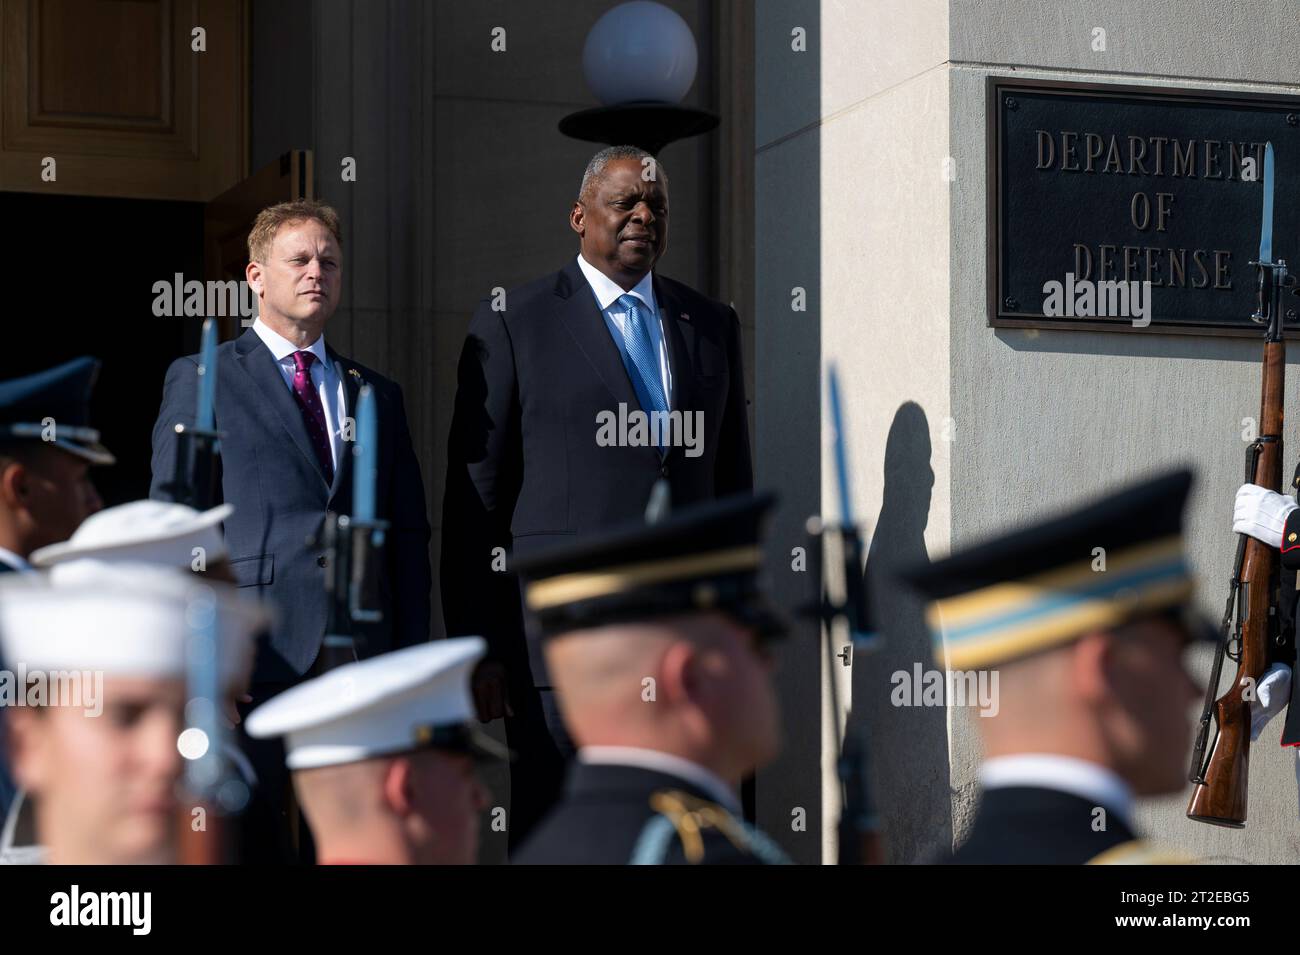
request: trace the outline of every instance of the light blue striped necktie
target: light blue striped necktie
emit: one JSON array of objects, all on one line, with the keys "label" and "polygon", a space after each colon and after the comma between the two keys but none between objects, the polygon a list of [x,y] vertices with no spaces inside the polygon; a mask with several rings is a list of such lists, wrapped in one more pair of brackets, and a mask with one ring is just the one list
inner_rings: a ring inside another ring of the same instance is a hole
[{"label": "light blue striped necktie", "polygon": [[626,311],[627,318],[624,326],[625,362],[641,407],[647,414],[658,412],[667,413],[669,409],[660,372],[659,357],[651,339],[642,310],[642,303],[633,295],[621,295],[617,301]]}]

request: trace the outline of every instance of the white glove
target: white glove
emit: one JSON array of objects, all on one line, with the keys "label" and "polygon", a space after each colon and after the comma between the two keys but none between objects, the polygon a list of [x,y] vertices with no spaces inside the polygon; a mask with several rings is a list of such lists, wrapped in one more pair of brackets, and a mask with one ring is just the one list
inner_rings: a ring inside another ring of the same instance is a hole
[{"label": "white glove", "polygon": [[1251,742],[1257,740],[1260,734],[1271,718],[1283,709],[1289,700],[1291,679],[1291,668],[1285,664],[1275,663],[1256,685],[1255,698],[1250,702],[1251,718]]},{"label": "white glove", "polygon": [[1289,497],[1250,483],[1240,486],[1235,499],[1233,532],[1246,534],[1276,549],[1282,547],[1282,536],[1287,517],[1297,509],[1297,504]]}]

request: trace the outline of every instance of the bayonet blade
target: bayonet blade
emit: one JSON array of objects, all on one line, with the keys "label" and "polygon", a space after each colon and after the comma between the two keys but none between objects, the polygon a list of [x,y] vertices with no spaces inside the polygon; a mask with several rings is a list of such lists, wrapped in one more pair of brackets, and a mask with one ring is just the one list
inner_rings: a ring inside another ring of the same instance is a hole
[{"label": "bayonet blade", "polygon": [[195,428],[200,431],[209,431],[213,429],[216,382],[216,358],[217,338],[215,320],[208,317],[203,323],[198,374],[198,392]]},{"label": "bayonet blade", "polygon": [[852,526],[853,520],[848,480],[846,437],[843,430],[843,422],[839,397],[838,378],[834,365],[829,365],[828,370],[828,396],[832,421],[833,435],[833,452],[835,461],[840,509],[841,523],[846,527]]},{"label": "bayonet blade", "polygon": [[354,486],[352,518],[358,521],[367,522],[374,521],[376,514],[377,439],[378,432],[377,411],[371,386],[365,383],[359,391],[356,410],[356,431],[352,452],[354,456]]},{"label": "bayonet blade", "polygon": [[1263,217],[1260,242],[1259,263],[1272,263],[1273,215],[1275,164],[1273,147],[1271,141],[1265,144],[1263,179],[1264,196],[1263,201]]}]

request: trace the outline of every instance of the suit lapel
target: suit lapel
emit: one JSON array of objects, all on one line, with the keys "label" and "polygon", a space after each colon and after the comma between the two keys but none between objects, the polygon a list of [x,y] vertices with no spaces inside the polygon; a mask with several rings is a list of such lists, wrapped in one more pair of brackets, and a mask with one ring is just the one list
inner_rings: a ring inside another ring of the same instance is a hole
[{"label": "suit lapel", "polygon": [[310,443],[301,412],[285,382],[275,358],[251,327],[236,342],[235,352],[239,365],[260,390],[269,405],[274,411],[295,445],[315,469],[324,485],[324,473]]},{"label": "suit lapel", "polygon": [[694,330],[690,323],[690,316],[682,310],[679,303],[656,276],[654,280],[655,297],[661,320],[661,324],[669,346],[669,355],[673,394],[670,398],[671,407],[675,410],[680,409],[684,411],[692,407],[694,377],[687,337],[694,338]]},{"label": "suit lapel", "polygon": [[618,348],[611,335],[593,294],[575,259],[561,271],[556,287],[556,314],[615,401],[626,404],[629,410],[641,408]]},{"label": "suit lapel", "polygon": [[[672,409],[679,411],[683,417],[692,412],[694,397],[694,375],[688,338],[693,342],[695,333],[688,314],[681,309],[680,304],[656,276],[654,282],[656,303],[660,314],[662,328],[669,346],[669,355],[673,394],[670,399]],[[679,443],[667,448],[667,459],[678,455],[683,451]]]}]

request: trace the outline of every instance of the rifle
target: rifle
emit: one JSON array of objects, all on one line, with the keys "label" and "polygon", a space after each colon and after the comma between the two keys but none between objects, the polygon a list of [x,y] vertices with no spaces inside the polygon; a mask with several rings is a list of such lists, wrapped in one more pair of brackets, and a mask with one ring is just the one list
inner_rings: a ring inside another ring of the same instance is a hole
[{"label": "rifle", "polygon": [[353,503],[351,515],[327,513],[318,542],[327,553],[325,584],[328,606],[326,629],[321,650],[312,671],[314,676],[358,660],[358,644],[365,639],[357,632],[354,623],[372,624],[382,621],[383,614],[372,585],[377,576],[371,571],[382,550],[388,522],[375,518],[378,441],[377,412],[371,386],[363,385],[359,393],[356,411],[356,434],[351,453],[354,458]]},{"label": "rifle", "polygon": [[[812,610],[823,626],[830,682],[830,695],[838,777],[841,790],[841,813],[837,824],[839,865],[883,864],[883,850],[876,812],[869,788],[867,746],[863,734],[840,730],[838,682],[834,670],[837,659],[845,668],[852,665],[855,649],[873,650],[880,642],[869,630],[865,584],[863,580],[863,550],[861,534],[853,519],[837,374],[833,366],[828,369],[828,396],[834,436],[834,454],[838,486],[840,523],[834,526],[812,516],[807,523],[818,591]],[[837,653],[835,646],[846,630],[848,641]],[[824,553],[829,541],[831,552],[828,558]]]},{"label": "rifle", "polygon": [[[208,865],[228,863],[223,814],[241,810],[248,800],[248,787],[231,771],[226,755],[229,735],[223,715],[224,693],[221,684],[218,602],[210,586],[196,586],[187,614],[185,738],[197,741],[197,755],[187,758],[183,786],[188,798],[179,802],[179,857],[181,864]],[[220,435],[214,428],[217,370],[215,321],[209,317],[203,324],[199,362],[196,414],[193,427],[175,424],[177,449],[173,481],[165,487],[175,501],[204,511],[215,504]]]},{"label": "rifle", "polygon": [[[181,836],[179,846],[179,862],[185,865],[217,865],[231,862],[226,834],[226,816],[243,810],[250,797],[248,786],[231,770],[226,753],[229,734],[222,708],[225,697],[221,682],[219,601],[211,585],[197,583],[187,605],[186,669],[187,675],[186,729],[182,735],[190,744],[182,747],[187,759],[183,787],[189,798],[180,802]],[[196,755],[188,755],[192,745]]]},{"label": "rifle", "polygon": [[217,332],[214,318],[207,318],[203,323],[198,371],[197,403],[194,426],[175,423],[176,450],[172,482],[162,486],[174,502],[205,510],[215,506],[220,435],[214,428],[215,401],[217,373],[216,358]]},{"label": "rifle", "polygon": [[[1251,713],[1251,694],[1274,659],[1285,653],[1290,635],[1284,631],[1279,550],[1246,535],[1240,535],[1221,631],[1193,753],[1190,778],[1194,785],[1187,811],[1189,819],[1224,827],[1243,828],[1246,822]],[[1282,290],[1296,284],[1283,259],[1273,261],[1272,248],[1274,181],[1274,152],[1271,142],[1265,145],[1263,217],[1258,262],[1258,307],[1251,320],[1266,327],[1262,374],[1261,433],[1247,450],[1246,481],[1277,491],[1281,483],[1283,405],[1285,364],[1284,315],[1280,300]],[[1229,690],[1215,700],[1225,657],[1237,663],[1237,673]],[[1216,735],[1207,761],[1206,754],[1212,717]]]}]

